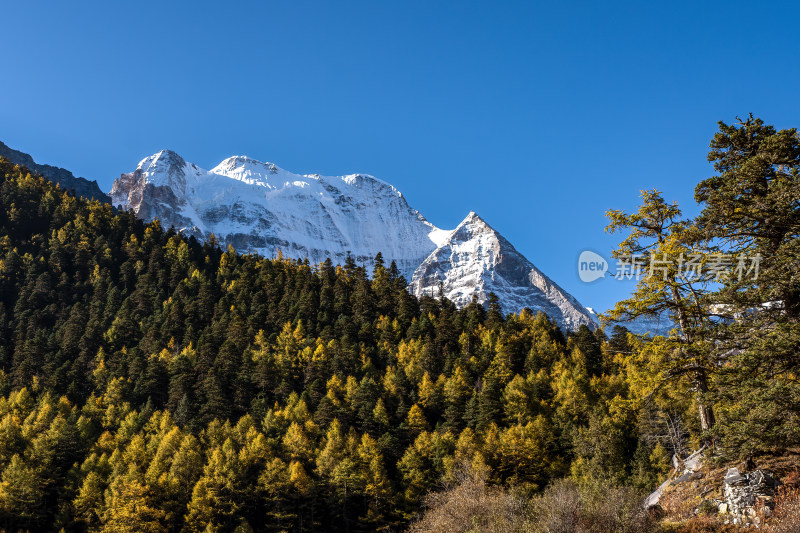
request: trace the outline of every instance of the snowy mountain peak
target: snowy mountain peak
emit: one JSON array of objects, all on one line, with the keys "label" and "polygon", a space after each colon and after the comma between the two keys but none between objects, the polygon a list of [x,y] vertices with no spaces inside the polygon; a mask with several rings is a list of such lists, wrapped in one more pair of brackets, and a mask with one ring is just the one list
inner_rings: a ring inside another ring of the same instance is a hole
[{"label": "snowy mountain peak", "polygon": [[473,211],[472,210],[456,228],[453,232],[453,236],[458,232],[466,231],[472,234],[479,232],[496,232],[489,224]]},{"label": "snowy mountain peak", "polygon": [[427,257],[414,273],[409,288],[418,296],[436,296],[441,287],[445,296],[460,306],[467,305],[475,293],[480,303],[485,303],[490,292],[494,292],[498,297],[504,312],[516,312],[526,307],[534,311],[542,311],[568,329],[575,329],[583,323],[593,329],[596,325],[591,313],[575,299],[546,276],[521,254],[501,235],[475,213],[471,212],[438,248]]},{"label": "snowy mountain peak", "polygon": [[295,175],[284,170],[272,163],[264,162],[245,156],[238,155],[230,157],[224,160],[210,171],[212,173],[226,176],[246,183],[269,188],[274,188],[281,185],[288,178],[300,178],[300,176]]},{"label": "snowy mountain peak", "polygon": [[145,184],[151,184],[156,187],[169,187],[179,197],[185,193],[187,178],[195,177],[202,171],[198,167],[185,161],[181,156],[172,150],[164,149],[141,160],[133,174],[143,179]]},{"label": "snowy mountain peak", "polygon": [[321,262],[330,257],[336,263],[342,263],[349,253],[359,262],[369,263],[380,250],[386,262],[395,261],[402,274],[408,278],[422,261],[437,245],[440,232],[417,211],[409,207],[402,195],[392,186],[365,174],[342,176],[300,175],[245,156],[236,156],[225,159],[209,172],[185,161],[173,152],[163,151],[143,160],[134,172],[123,174],[115,181],[112,191],[114,205],[133,210],[143,218],[159,218],[165,227],[173,226],[178,230],[204,239],[213,232],[223,245],[232,244],[237,250],[257,252],[268,257],[281,252],[284,256]]},{"label": "snowy mountain peak", "polygon": [[136,169],[156,175],[173,171],[181,171],[186,164],[184,159],[178,154],[172,150],[164,149],[156,153],[141,160]]},{"label": "snowy mountain peak", "polygon": [[458,225],[455,229],[449,231],[443,230],[438,230],[439,239],[436,239],[436,233],[432,237],[437,243],[438,248],[449,244],[454,246],[461,247],[465,243],[478,238],[480,244],[473,252],[484,255],[490,266],[494,264],[494,259],[490,258],[491,250],[500,246],[500,240],[507,242],[500,234],[478,215],[472,210]]}]

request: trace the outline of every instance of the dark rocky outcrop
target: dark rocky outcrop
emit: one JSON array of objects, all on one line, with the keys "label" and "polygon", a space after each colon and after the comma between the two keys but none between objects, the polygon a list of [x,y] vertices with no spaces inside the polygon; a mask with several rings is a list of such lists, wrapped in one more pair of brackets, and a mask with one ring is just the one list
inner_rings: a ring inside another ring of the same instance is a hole
[{"label": "dark rocky outcrop", "polygon": [[[114,183],[110,194],[116,206],[132,209],[142,218],[146,220],[158,219],[162,221],[167,221],[171,224],[193,228],[192,221],[180,214],[186,203],[185,197],[176,195],[174,188],[168,185],[156,185],[148,183],[141,169],[138,169],[131,173],[122,174]],[[180,181],[185,188],[185,178],[182,167],[185,163],[181,159],[170,166],[170,176],[176,181]],[[194,230],[183,230],[188,235],[202,236],[194,227]],[[174,156],[180,158],[175,154],[168,154]]]},{"label": "dark rocky outcrop", "polygon": [[24,166],[57,184],[63,189],[76,195],[110,204],[112,199],[101,190],[97,182],[80,177],[76,177],[67,169],[44,164],[37,164],[30,155],[13,149],[0,142],[0,156],[15,164]]}]

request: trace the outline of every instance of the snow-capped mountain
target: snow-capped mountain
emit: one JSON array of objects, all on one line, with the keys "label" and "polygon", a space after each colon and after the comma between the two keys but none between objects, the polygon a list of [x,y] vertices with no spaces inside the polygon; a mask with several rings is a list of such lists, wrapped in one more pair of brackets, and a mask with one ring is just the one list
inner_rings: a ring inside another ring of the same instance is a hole
[{"label": "snow-capped mountain", "polygon": [[371,176],[360,174],[335,177],[293,174],[274,165],[241,156],[227,158],[209,172],[187,162],[176,153],[164,150],[142,160],[135,171],[122,175],[114,182],[111,193],[114,205],[133,210],[144,219],[159,218],[163,224],[200,238],[207,238],[213,233],[220,243],[233,245],[237,250],[257,252],[268,257],[281,253],[290,258],[307,258],[312,262],[323,262],[328,256],[336,263],[342,263],[349,252],[357,262],[369,263],[380,250],[387,264],[393,259],[405,277],[409,279],[414,270],[437,246],[446,233],[433,226],[417,211],[409,207],[401,193],[392,186]]},{"label": "snow-capped mountain", "polygon": [[206,170],[186,161],[173,151],[164,150],[142,160],[133,172],[122,174],[114,183],[110,194],[114,205],[123,209],[132,209],[143,219],[158,218],[164,225],[205,240],[213,234],[220,243],[233,245],[237,250],[256,252],[268,257],[281,253],[288,257],[320,262],[329,257],[336,263],[342,263],[349,253],[357,262],[369,263],[379,251],[386,262],[395,261],[403,275],[411,281],[409,289],[417,295],[437,295],[441,284],[445,295],[459,305],[467,305],[475,294],[482,303],[492,291],[497,293],[503,312],[516,312],[526,307],[546,313],[570,330],[584,324],[595,327],[591,313],[539,270],[498,233],[473,212],[453,231],[438,229],[409,206],[396,188],[369,175],[359,174],[332,177],[294,174],[276,166],[242,156],[228,158],[212,169]]},{"label": "snow-capped mountain", "polygon": [[582,323],[594,329],[595,323],[589,311],[572,296],[551,280],[522,255],[503,237],[476,214],[472,211],[435,251],[429,255],[415,271],[410,284],[410,290],[418,296],[427,295],[436,296],[441,289],[446,297],[460,306],[467,305],[476,293],[479,302],[484,303],[491,291],[497,295],[503,312],[516,312],[526,307],[534,311],[542,311],[568,329],[577,329]]}]

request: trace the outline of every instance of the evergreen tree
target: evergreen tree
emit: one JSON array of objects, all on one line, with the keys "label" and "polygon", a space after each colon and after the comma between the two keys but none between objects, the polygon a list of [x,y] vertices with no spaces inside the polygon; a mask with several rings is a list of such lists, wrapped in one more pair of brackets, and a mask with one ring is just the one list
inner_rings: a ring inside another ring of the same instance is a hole
[{"label": "evergreen tree", "polygon": [[712,371],[717,365],[710,346],[711,311],[700,303],[700,299],[708,292],[707,285],[714,280],[707,276],[687,274],[681,260],[697,253],[693,245],[697,240],[697,232],[691,221],[681,219],[681,212],[677,205],[665,202],[658,191],[642,191],[642,204],[634,214],[626,214],[615,209],[606,212],[610,222],[606,230],[611,233],[623,230],[631,230],[614,253],[615,257],[632,265],[636,258],[649,253],[650,270],[642,276],[632,297],[617,304],[609,314],[613,320],[629,320],[641,316],[657,316],[666,312],[679,326],[680,332],[663,345],[665,352],[659,356],[661,379],[657,386],[672,380],[686,377],[690,380],[695,391],[701,427],[704,432],[710,431],[716,422],[709,395]]},{"label": "evergreen tree", "polygon": [[710,298],[725,317],[715,334],[718,352],[727,362],[723,370],[721,395],[726,421],[720,428],[728,449],[742,455],[776,446],[790,446],[800,442],[796,424],[786,422],[800,416],[800,390],[794,377],[800,358],[800,207],[800,137],[796,129],[778,130],[751,116],[734,124],[719,123],[719,130],[712,139],[708,159],[718,174],[699,183],[694,195],[703,209],[697,221],[710,253],[727,253],[733,257],[731,274],[723,279],[720,288]]}]

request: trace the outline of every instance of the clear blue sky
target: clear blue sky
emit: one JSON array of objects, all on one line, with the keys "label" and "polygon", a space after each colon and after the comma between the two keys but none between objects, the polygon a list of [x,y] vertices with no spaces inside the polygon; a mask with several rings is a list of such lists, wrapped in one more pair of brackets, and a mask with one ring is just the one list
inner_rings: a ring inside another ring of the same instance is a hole
[{"label": "clear blue sky", "polygon": [[606,254],[615,241],[603,234],[605,209],[634,207],[639,189],[656,187],[694,213],[692,190],[697,181],[712,174],[704,155],[717,122],[752,112],[781,127],[800,126],[800,9],[796,2],[304,2],[25,2],[3,3],[3,59],[0,78],[0,141],[32,154],[37,161],[63,166],[109,189],[113,179],[147,155],[167,146],[207,169],[229,155],[245,154],[297,172],[370,173],[396,185],[416,208],[439,227],[452,228],[471,210],[478,212],[542,270],[587,305],[605,309],[625,294],[626,286],[610,280],[581,284],[575,266],[579,251],[588,247]]}]

